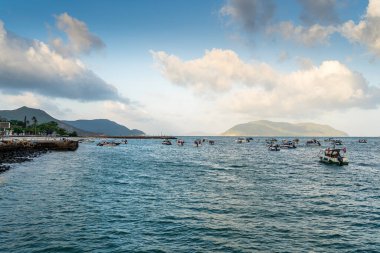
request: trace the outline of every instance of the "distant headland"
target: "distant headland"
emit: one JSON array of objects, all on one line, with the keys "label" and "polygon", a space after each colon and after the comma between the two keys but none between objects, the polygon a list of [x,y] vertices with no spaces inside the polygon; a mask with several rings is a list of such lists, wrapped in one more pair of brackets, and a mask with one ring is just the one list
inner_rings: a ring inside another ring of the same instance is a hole
[{"label": "distant headland", "polygon": [[274,122],[266,120],[260,120],[236,125],[234,126],[222,134],[224,136],[285,136],[294,136],[317,137],[328,137],[332,136],[337,137],[344,137],[349,135],[342,131],[332,128],[331,126],[313,123],[296,123],[278,122]]}]

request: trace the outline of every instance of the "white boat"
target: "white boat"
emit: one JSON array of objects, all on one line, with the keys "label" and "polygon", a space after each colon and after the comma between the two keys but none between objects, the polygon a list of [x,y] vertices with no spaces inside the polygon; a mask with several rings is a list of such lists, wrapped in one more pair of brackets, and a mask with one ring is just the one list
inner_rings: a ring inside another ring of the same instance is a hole
[{"label": "white boat", "polygon": [[246,143],[250,142],[250,139],[248,138],[244,138],[240,137],[236,140],[235,141],[235,142],[241,144],[242,143]]},{"label": "white boat", "polygon": [[172,145],[172,144],[169,139],[164,139],[166,140],[162,141],[162,144],[165,145]]},{"label": "white boat", "polygon": [[269,151],[280,151],[281,150],[279,145],[277,144],[273,145],[270,145],[268,148]]},{"label": "white boat", "polygon": [[321,146],[320,142],[318,140],[314,139],[306,141],[306,146]]},{"label": "white boat", "polygon": [[111,141],[104,141],[100,142],[96,145],[99,146],[117,146],[121,144],[122,143]]},{"label": "white boat", "polygon": [[297,148],[294,142],[290,141],[283,140],[285,141],[281,142],[283,143],[279,145],[281,149],[293,149]]},{"label": "white boat", "polygon": [[348,165],[349,161],[346,155],[345,156],[346,150],[346,148],[342,148],[342,149],[333,147],[335,148],[328,148],[324,150],[321,150],[319,157],[320,158],[320,162],[330,164],[334,164],[342,166],[343,165]]},{"label": "white boat", "polygon": [[198,139],[197,138],[194,142],[194,146],[197,147],[203,146],[202,145],[202,140]]},{"label": "white boat", "polygon": [[365,139],[359,139],[359,141],[357,142],[362,143],[367,143],[367,140]]}]

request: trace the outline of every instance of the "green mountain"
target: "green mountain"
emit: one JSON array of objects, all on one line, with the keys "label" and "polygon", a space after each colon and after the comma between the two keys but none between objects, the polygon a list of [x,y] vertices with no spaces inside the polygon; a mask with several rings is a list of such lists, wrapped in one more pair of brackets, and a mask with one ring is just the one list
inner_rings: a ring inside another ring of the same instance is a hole
[{"label": "green mountain", "polygon": [[327,137],[341,137],[348,136],[348,134],[342,131],[337,130],[331,127],[331,126],[312,123],[297,123],[295,124],[283,122],[275,122],[264,120],[254,121],[247,123],[237,125],[231,128],[222,134],[224,136],[292,136]]},{"label": "green mountain", "polygon": [[135,129],[130,130],[130,129],[113,121],[111,121],[107,119],[96,119],[92,120],[86,120],[66,121],[62,121],[65,123],[73,126],[77,128],[82,129],[86,131],[98,133],[103,135],[112,136],[134,136],[145,135],[145,133],[139,130]]},{"label": "green mountain", "polygon": [[139,130],[135,129],[131,130],[126,127],[106,119],[86,120],[69,121],[59,120],[51,116],[43,110],[31,108],[24,106],[15,110],[0,110],[0,118],[4,118],[7,120],[15,120],[24,121],[25,115],[30,124],[33,116],[37,119],[38,123],[45,123],[53,121],[58,123],[58,126],[70,132],[76,131],[80,136],[87,136],[102,135],[117,136],[144,135],[145,133]]},{"label": "green mountain", "polygon": [[58,126],[64,129],[69,132],[71,132],[76,131],[78,135],[84,136],[85,135],[92,135],[95,133],[91,133],[77,128],[67,124],[51,116],[43,110],[31,108],[24,106],[14,110],[0,110],[0,118],[4,118],[7,120],[15,120],[24,121],[24,117],[32,124],[31,120],[33,116],[37,118],[38,124],[43,123],[45,123],[53,121],[58,123]]}]

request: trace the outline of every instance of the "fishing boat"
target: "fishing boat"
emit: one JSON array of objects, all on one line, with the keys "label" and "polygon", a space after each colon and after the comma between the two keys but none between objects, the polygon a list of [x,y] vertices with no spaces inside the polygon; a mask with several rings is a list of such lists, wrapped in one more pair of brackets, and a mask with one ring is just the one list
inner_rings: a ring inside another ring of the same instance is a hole
[{"label": "fishing boat", "polygon": [[280,151],[281,150],[279,145],[277,144],[273,145],[270,145],[268,148],[269,151]]},{"label": "fishing boat", "polygon": [[331,144],[335,146],[336,145],[343,145],[342,141],[337,139],[334,140],[334,138],[331,142]]},{"label": "fishing boat", "polygon": [[334,164],[342,166],[343,165],[348,165],[349,162],[347,156],[345,155],[346,151],[346,148],[338,148],[332,147],[334,148],[328,148],[324,150],[321,150],[319,157],[320,158],[320,162],[330,164]]},{"label": "fishing boat", "polygon": [[165,145],[172,145],[171,141],[168,139],[166,139],[162,141],[162,144]]},{"label": "fishing boat", "polygon": [[367,140],[365,139],[359,139],[359,141],[357,142],[362,143],[367,143]]},{"label": "fishing boat", "polygon": [[202,140],[200,139],[196,139],[194,142],[194,146],[197,147],[203,146],[202,145]]},{"label": "fishing boat", "polygon": [[270,139],[266,139],[265,141],[266,143],[271,145],[272,144],[278,141],[276,140],[278,139],[272,138]]},{"label": "fishing boat", "polygon": [[306,141],[306,146],[321,146],[321,144],[318,140],[314,139]]},{"label": "fishing boat", "polygon": [[294,142],[292,141],[284,140],[283,139],[282,144],[279,145],[281,149],[293,149],[297,148]]},{"label": "fishing boat", "polygon": [[121,144],[122,143],[111,141],[103,141],[98,143],[97,142],[97,146],[117,146]]},{"label": "fishing boat", "polygon": [[235,142],[241,144],[242,143],[246,143],[250,142],[249,138],[244,138],[240,137],[236,140],[235,141]]},{"label": "fishing boat", "polygon": [[180,139],[177,140],[177,145],[179,146],[183,146],[185,142],[184,140]]}]

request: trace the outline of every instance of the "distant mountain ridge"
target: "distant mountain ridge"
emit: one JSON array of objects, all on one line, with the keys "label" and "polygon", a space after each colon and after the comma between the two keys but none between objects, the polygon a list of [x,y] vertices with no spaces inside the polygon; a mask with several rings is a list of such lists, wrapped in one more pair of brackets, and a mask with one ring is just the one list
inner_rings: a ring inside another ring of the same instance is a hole
[{"label": "distant mountain ridge", "polygon": [[71,125],[77,128],[82,129],[86,131],[98,133],[103,135],[112,136],[135,136],[144,135],[146,134],[142,131],[135,129],[130,130],[130,129],[113,121],[106,119],[95,119],[93,120],[79,120],[71,121],[63,120],[64,123]]},{"label": "distant mountain ridge", "polygon": [[31,119],[34,115],[39,123],[45,123],[53,121],[58,123],[58,126],[70,132],[76,131],[80,136],[90,136],[103,135],[116,136],[139,135],[144,135],[145,133],[139,130],[135,129],[131,130],[124,126],[112,121],[106,119],[88,120],[67,121],[63,120],[59,120],[51,116],[43,110],[31,108],[24,106],[14,110],[0,110],[0,118],[4,118],[8,120],[15,120],[24,121],[25,115],[30,122],[31,125]]},{"label": "distant mountain ridge", "polygon": [[237,125],[231,128],[222,134],[224,136],[295,136],[318,137],[328,137],[332,136],[337,137],[341,137],[348,136],[348,134],[342,131],[332,128],[331,126],[313,123],[300,123],[274,122],[266,120],[259,120]]},{"label": "distant mountain ridge", "polygon": [[78,135],[92,135],[95,133],[88,132],[77,128],[67,124],[51,116],[43,110],[31,108],[24,106],[14,110],[0,110],[0,117],[9,120],[13,120],[24,121],[24,117],[26,116],[27,120],[32,124],[31,120],[33,116],[38,120],[37,124],[41,123],[45,123],[53,121],[58,123],[58,126],[64,129],[69,132],[71,132],[76,131]]}]

